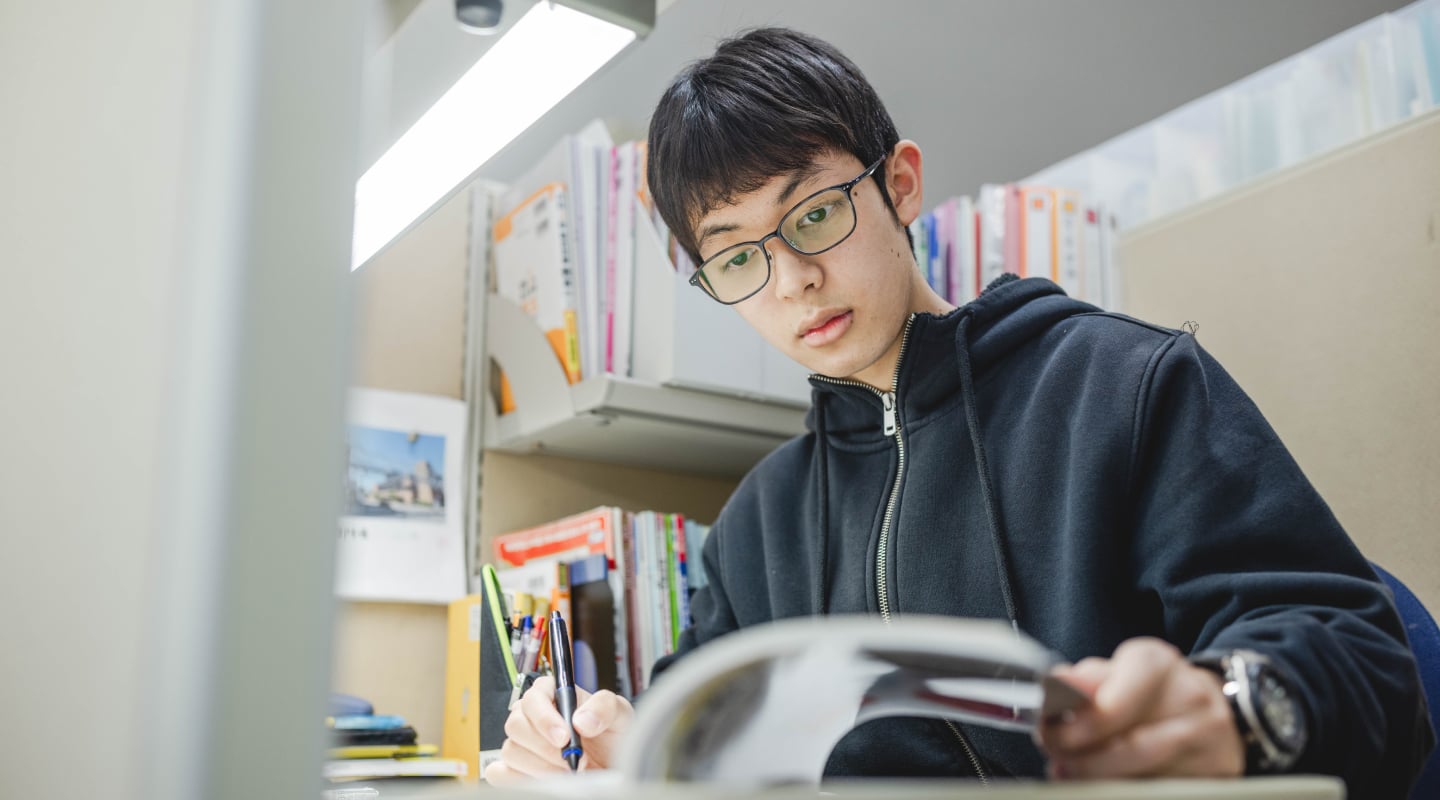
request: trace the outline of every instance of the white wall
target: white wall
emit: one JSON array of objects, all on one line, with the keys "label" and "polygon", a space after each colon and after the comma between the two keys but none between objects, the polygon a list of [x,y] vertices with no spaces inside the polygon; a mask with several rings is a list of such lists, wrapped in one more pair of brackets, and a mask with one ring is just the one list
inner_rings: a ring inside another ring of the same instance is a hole
[{"label": "white wall", "polygon": [[340,472],[339,417],[345,360],[343,313],[358,121],[360,29],[344,0],[292,4],[251,0],[139,0],[127,3],[2,3],[0,11],[0,607],[4,609],[0,677],[0,797],[206,798],[304,796],[318,789],[319,722],[327,676],[330,561]]}]

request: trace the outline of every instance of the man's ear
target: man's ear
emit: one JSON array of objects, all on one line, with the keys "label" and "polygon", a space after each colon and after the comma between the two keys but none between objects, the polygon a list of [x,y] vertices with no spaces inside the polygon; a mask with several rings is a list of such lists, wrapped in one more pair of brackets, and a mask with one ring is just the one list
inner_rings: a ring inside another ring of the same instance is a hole
[{"label": "man's ear", "polygon": [[914,141],[902,139],[893,148],[883,167],[891,200],[902,225],[908,226],[915,221],[923,210],[923,183],[921,150]]}]

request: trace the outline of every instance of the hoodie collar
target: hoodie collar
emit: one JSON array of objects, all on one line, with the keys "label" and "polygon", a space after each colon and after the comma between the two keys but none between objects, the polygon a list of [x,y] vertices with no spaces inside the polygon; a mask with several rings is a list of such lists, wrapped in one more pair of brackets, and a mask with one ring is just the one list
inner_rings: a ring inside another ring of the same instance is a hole
[{"label": "hoodie collar", "polygon": [[[991,284],[979,298],[944,315],[917,313],[912,316],[897,375],[895,399],[904,428],[913,427],[959,403],[960,377],[956,354],[958,348],[967,347],[977,382],[982,379],[988,368],[1067,316],[1097,310],[1092,306],[1070,299],[1058,286],[1044,279],[1020,279],[1007,275]],[[879,391],[861,384],[811,375],[815,404],[826,403],[823,426],[832,437],[855,444],[876,443],[887,438],[883,431],[883,397]],[[970,316],[966,342],[957,341],[961,320]],[[816,430],[816,416],[813,410],[807,417],[807,429]]]}]

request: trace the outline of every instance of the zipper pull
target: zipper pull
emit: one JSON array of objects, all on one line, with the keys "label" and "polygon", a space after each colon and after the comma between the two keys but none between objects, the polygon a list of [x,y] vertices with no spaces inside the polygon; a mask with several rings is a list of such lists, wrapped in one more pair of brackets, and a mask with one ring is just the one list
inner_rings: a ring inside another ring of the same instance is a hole
[{"label": "zipper pull", "polygon": [[897,419],[895,407],[896,400],[896,396],[894,392],[883,392],[881,395],[883,406],[883,421],[884,435],[888,437],[895,436],[897,429]]}]

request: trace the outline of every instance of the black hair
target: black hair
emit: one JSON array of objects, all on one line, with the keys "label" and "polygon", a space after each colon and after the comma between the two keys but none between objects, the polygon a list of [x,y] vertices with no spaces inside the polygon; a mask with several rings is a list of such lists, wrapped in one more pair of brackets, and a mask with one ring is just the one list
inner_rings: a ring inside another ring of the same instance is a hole
[{"label": "black hair", "polygon": [[[770,179],[802,170],[826,152],[852,153],[865,167],[892,151],[900,136],[882,101],[856,65],[828,43],[791,29],[769,27],[754,29],[721,42],[712,56],[689,65],[677,76],[658,103],[649,127],[647,178],[656,207],[681,246],[699,264],[695,225],[705,214],[765,185]],[[900,223],[880,169],[874,176],[891,217]]]}]

